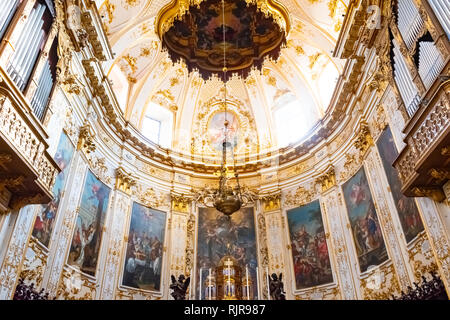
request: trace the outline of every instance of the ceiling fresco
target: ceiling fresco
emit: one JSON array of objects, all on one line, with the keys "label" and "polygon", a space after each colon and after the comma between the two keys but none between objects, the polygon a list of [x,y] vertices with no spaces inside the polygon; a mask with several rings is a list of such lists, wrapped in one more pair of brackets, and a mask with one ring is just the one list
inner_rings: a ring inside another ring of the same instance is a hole
[{"label": "ceiling fresco", "polygon": [[[266,59],[260,70],[250,70],[246,79],[233,75],[227,83],[227,95],[234,104],[230,105],[236,118],[236,131],[248,135],[237,138],[236,152],[254,153],[275,150],[285,145],[277,132],[283,129],[275,114],[289,100],[307,121],[298,123],[305,134],[321,119],[327,110],[334,88],[345,62],[332,56],[346,10],[348,1],[320,0],[279,0],[289,13],[290,28],[278,59]],[[206,148],[204,141],[211,140],[207,120],[199,120],[215,99],[220,96],[223,89],[223,82],[215,76],[205,81],[198,72],[190,72],[183,59],[174,64],[163,46],[155,28],[158,14],[171,0],[96,0],[100,15],[114,54],[114,59],[105,63],[104,68],[111,81],[125,118],[138,129],[142,128],[144,118],[153,102],[173,112],[173,129],[171,149],[185,153],[221,155],[210,142]],[[214,112],[224,112],[219,107]],[[214,117],[214,113],[207,116]]]}]

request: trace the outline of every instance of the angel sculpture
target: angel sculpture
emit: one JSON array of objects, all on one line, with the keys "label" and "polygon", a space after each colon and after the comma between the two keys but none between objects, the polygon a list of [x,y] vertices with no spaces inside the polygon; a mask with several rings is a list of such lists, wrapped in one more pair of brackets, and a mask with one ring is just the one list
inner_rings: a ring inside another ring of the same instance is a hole
[{"label": "angel sculpture", "polygon": [[284,286],[282,280],[282,274],[281,272],[278,278],[274,272],[272,275],[268,277],[269,281],[269,286],[271,299],[274,300],[286,300],[284,289]]},{"label": "angel sculpture", "polygon": [[184,275],[183,274],[179,276],[178,281],[176,280],[175,276],[171,275],[171,278],[172,282],[170,285],[170,289],[174,290],[171,294],[174,299],[177,300],[185,300],[185,297],[187,289],[190,283],[190,276],[186,279]]}]

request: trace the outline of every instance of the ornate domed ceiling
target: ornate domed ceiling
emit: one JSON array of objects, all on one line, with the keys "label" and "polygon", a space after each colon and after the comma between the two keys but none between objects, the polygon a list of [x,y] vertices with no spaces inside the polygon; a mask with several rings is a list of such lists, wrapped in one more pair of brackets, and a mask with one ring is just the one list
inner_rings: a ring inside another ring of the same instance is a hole
[{"label": "ornate domed ceiling", "polygon": [[[148,139],[162,146],[183,153],[219,157],[222,138],[223,110],[222,98],[224,94],[223,82],[215,76],[205,82],[198,72],[189,72],[184,62],[173,63],[163,46],[155,28],[158,14],[171,0],[96,0],[115,58],[104,65],[126,120],[140,130]],[[237,154],[246,155],[276,150],[304,139],[326,112],[336,83],[344,65],[344,61],[331,57],[343,21],[348,1],[326,0],[279,0],[289,13],[290,28],[283,48],[277,61],[266,59],[260,71],[253,69],[245,79],[233,75],[227,83],[228,118]]]}]

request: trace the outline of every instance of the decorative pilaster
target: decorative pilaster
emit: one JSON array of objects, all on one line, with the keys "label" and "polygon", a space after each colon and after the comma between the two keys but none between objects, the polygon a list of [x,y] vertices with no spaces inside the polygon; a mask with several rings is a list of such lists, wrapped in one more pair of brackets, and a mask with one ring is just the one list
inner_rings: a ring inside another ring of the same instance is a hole
[{"label": "decorative pilaster", "polygon": [[81,127],[80,128],[79,133],[79,137],[77,146],[77,150],[81,150],[87,154],[91,154],[90,153],[95,151],[96,150],[96,146],[94,141],[95,133],[94,131],[88,123],[86,123]]},{"label": "decorative pilaster", "polygon": [[[172,274],[177,278],[182,274],[191,276],[191,284],[192,282],[192,265],[194,264],[187,265],[188,245],[188,241],[193,241],[188,239],[188,227],[191,231],[193,220],[189,213],[191,205],[191,199],[181,196],[171,194],[171,209],[172,207],[170,218],[168,223],[169,235],[168,233],[169,243],[169,271],[166,276],[168,282]],[[167,298],[172,299],[169,295],[169,289],[165,288]],[[188,259],[192,262],[192,257]],[[190,234],[191,238],[194,234]]]},{"label": "decorative pilaster", "polygon": [[71,243],[75,221],[79,208],[79,203],[86,174],[87,166],[80,153],[76,153],[73,162],[71,174],[68,178],[66,185],[71,186],[69,197],[64,197],[60,207],[65,209],[61,210],[56,222],[54,229],[59,231],[57,234],[55,231],[49,250],[49,257],[43,281],[43,286],[49,293],[51,297],[56,296],[64,265],[66,263],[68,250]]},{"label": "decorative pilaster", "polygon": [[336,182],[335,171],[333,166],[329,166],[325,171],[325,173],[315,180],[317,185],[318,183],[321,187],[322,192],[324,192],[336,185]]},{"label": "decorative pilaster", "polygon": [[[431,247],[434,256],[435,256],[439,272],[448,294],[450,295],[450,236],[446,230],[445,226],[439,214],[439,210],[435,202],[428,198],[418,198],[417,202],[419,206],[419,210]],[[448,204],[438,204],[441,206],[445,206]]]},{"label": "decorative pilaster", "polygon": [[271,272],[268,253],[266,223],[265,214],[261,212],[257,214],[257,238],[259,251],[258,255],[259,261],[258,265],[259,273],[258,286],[260,294],[259,300],[269,300],[270,298],[268,294],[268,276]]},{"label": "decorative pilaster", "polygon": [[401,237],[401,230],[400,222],[394,223],[394,218],[391,212],[396,212],[394,204],[388,205],[387,198],[392,199],[386,194],[388,185],[387,180],[383,173],[384,172],[380,158],[375,148],[372,148],[366,159],[367,175],[370,184],[374,202],[382,228],[385,242],[390,258],[393,263],[400,287],[402,290],[406,291],[408,286],[411,286],[414,280],[413,271],[408,261],[408,254],[405,245],[404,238]]},{"label": "decorative pilaster", "polygon": [[8,300],[12,299],[15,289],[21,270],[22,263],[34,222],[38,206],[36,205],[29,205],[20,210],[18,214],[19,214],[13,233],[8,244],[7,252],[0,270],[0,300]]},{"label": "decorative pilaster", "polygon": [[[265,196],[261,198],[261,203],[265,218],[265,222],[266,242],[267,246],[269,274],[276,273],[278,276],[281,272],[286,280],[286,268],[285,263],[287,260],[284,249],[286,246],[283,236],[286,231],[286,227],[281,212],[281,193]],[[285,290],[289,297],[290,291],[286,286]],[[285,287],[288,283],[285,280]]]},{"label": "decorative pilaster", "polygon": [[361,161],[362,158],[363,160],[366,153],[371,146],[374,145],[373,139],[368,125],[366,121],[361,121],[359,130],[356,139],[354,143],[355,148],[359,150],[360,154],[359,157]]},{"label": "decorative pilaster", "polygon": [[349,253],[345,237],[345,230],[340,217],[346,214],[343,202],[342,195],[338,192],[338,188],[334,187],[323,194],[321,200],[321,206],[324,217],[328,225],[330,237],[330,241],[332,245],[332,250],[329,250],[330,258],[334,260],[335,267],[334,271],[340,290],[342,299],[349,300],[353,300],[358,299],[358,292],[357,287],[358,283],[357,276],[357,272],[353,266],[357,265],[356,261],[352,261],[352,257]]},{"label": "decorative pilaster", "polygon": [[106,258],[101,260],[103,265],[100,266],[100,271],[99,275],[100,283],[100,289],[97,293],[97,298],[103,300],[113,300],[115,296],[115,293],[121,273],[122,253],[123,249],[127,242],[127,238],[125,237],[127,222],[131,213],[131,198],[126,192],[116,187],[113,204],[108,215],[110,222],[103,236],[105,241],[107,241],[106,252]]},{"label": "decorative pilaster", "polygon": [[131,174],[126,171],[123,167],[120,167],[115,170],[116,175],[116,179],[115,188],[127,194],[127,195],[131,195],[131,187],[133,187],[136,183],[136,179],[133,178]]},{"label": "decorative pilaster", "polygon": [[[188,218],[187,222],[186,235],[185,264],[185,268],[184,273],[188,276],[194,277],[195,273],[193,270],[194,266],[194,261],[195,257],[194,256],[195,240],[196,220],[195,216],[191,213]],[[193,286],[190,286],[189,291],[189,296],[194,299],[195,295],[195,291]]]}]

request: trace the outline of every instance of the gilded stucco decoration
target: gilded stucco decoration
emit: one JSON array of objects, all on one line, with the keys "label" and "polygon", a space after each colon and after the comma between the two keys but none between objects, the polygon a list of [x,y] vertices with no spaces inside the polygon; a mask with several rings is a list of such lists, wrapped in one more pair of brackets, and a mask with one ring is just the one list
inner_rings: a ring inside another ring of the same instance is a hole
[{"label": "gilded stucco decoration", "polygon": [[342,299],[341,294],[339,288],[333,285],[325,287],[318,288],[320,287],[314,287],[302,293],[295,295],[295,299],[298,300],[338,300]]},{"label": "gilded stucco decoration", "polygon": [[355,174],[361,166],[362,162],[362,159],[357,157],[357,154],[349,152],[345,154],[344,162],[341,169],[339,177],[339,181],[342,182],[346,181],[349,178]]},{"label": "gilded stucco decoration", "polygon": [[122,167],[120,167],[115,170],[116,175],[116,183],[115,185],[116,189],[120,190],[128,194],[131,194],[131,189],[136,183],[136,179],[128,172]]},{"label": "gilded stucco decoration", "polygon": [[91,300],[95,299],[97,286],[95,280],[91,279],[80,273],[80,272],[69,267],[65,267],[61,276],[61,280],[58,289],[56,293],[56,299],[71,300]]},{"label": "gilded stucco decoration", "polygon": [[370,131],[369,126],[366,121],[362,121],[360,124],[359,130],[357,134],[356,139],[354,143],[355,148],[359,149],[360,155],[360,159],[364,158],[364,156],[368,149],[374,144],[372,136]]},{"label": "gilded stucco decoration", "polygon": [[262,286],[261,293],[263,299],[269,299],[268,294],[267,296],[268,288],[267,289],[268,284],[267,281],[263,281],[268,278],[271,273],[269,257],[269,253],[267,244],[267,240],[266,221],[265,216],[262,212],[257,215],[257,229],[258,235],[257,239],[259,244],[259,253],[258,255],[259,259],[259,263],[261,271]]},{"label": "gilded stucco decoration", "polygon": [[414,277],[416,282],[420,283],[422,276],[432,271],[437,272],[438,267],[437,267],[428,238],[425,232],[422,232],[412,244],[410,244],[410,248],[408,251],[409,260],[413,267],[414,273]]},{"label": "gilded stucco decoration", "polygon": [[192,201],[193,200],[183,195],[177,195],[171,194],[171,207],[173,211],[184,213],[189,213],[190,209],[190,205]]},{"label": "gilded stucco decoration", "polygon": [[25,258],[22,264],[21,270],[19,278],[24,280],[26,284],[27,283],[33,283],[36,288],[40,287],[42,283],[44,271],[47,263],[47,258],[48,254],[38,242],[35,238],[31,237],[28,243],[28,247],[25,253]]},{"label": "gilded stucco decoration", "polygon": [[325,172],[320,177],[316,179],[316,183],[320,185],[321,187],[322,192],[324,192],[336,185],[336,180],[334,167],[332,166],[325,170]]},{"label": "gilded stucco decoration", "polygon": [[195,256],[194,258],[195,237],[196,223],[196,219],[194,215],[190,214],[187,222],[186,245],[185,254],[186,252],[185,259],[185,269],[184,271],[186,275],[193,275],[194,262]]},{"label": "gilded stucco decoration", "polygon": [[[223,127],[222,123],[219,123],[221,118],[225,118],[223,114],[225,110],[223,103],[223,90],[220,90],[219,95],[213,97],[206,102],[199,106],[195,123],[192,129],[193,145],[193,151],[198,154],[205,155],[215,155],[220,153],[221,149],[216,148],[219,142],[221,143],[221,134],[217,129],[219,124]],[[256,152],[259,148],[259,140],[256,125],[250,109],[245,103],[233,97],[227,97],[227,118],[234,120],[233,132],[235,140],[234,152],[237,154],[247,154]],[[214,130],[210,127],[214,126]],[[215,134],[216,130],[219,133]]]},{"label": "gilded stucco decoration", "polygon": [[166,209],[170,207],[170,194],[166,193],[156,190],[152,187],[145,187],[141,184],[137,184],[136,186],[132,188],[132,195],[138,199],[142,204],[151,208],[160,209],[158,208]]},{"label": "gilded stucco decoration", "polygon": [[315,194],[315,192],[310,189],[308,189],[303,186],[300,186],[295,189],[295,191],[288,191],[284,196],[284,202],[286,206],[293,207],[303,205],[309,203],[313,198]]},{"label": "gilded stucco decoration", "polygon": [[278,193],[278,194],[262,196],[261,201],[264,213],[265,212],[275,211],[281,209],[281,193]]},{"label": "gilded stucco decoration", "polygon": [[361,280],[361,284],[363,299],[368,300],[387,300],[391,299],[393,295],[398,296],[401,290],[399,285],[393,264],[388,264],[374,270],[366,277]]},{"label": "gilded stucco decoration", "polygon": [[111,173],[109,165],[107,165],[105,157],[101,157],[97,155],[89,155],[88,160],[89,166],[91,170],[100,180],[109,185],[111,185],[113,181],[112,175],[112,171]]},{"label": "gilded stucco decoration", "polygon": [[96,149],[96,145],[94,141],[95,133],[95,132],[92,128],[88,123],[85,123],[79,130],[79,135],[78,139],[77,150],[81,150],[88,154],[95,151]]}]

